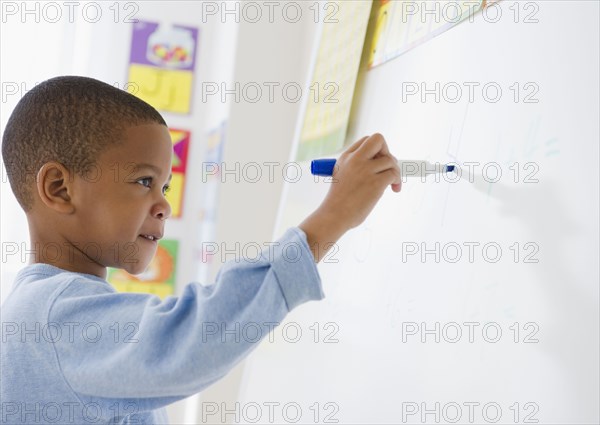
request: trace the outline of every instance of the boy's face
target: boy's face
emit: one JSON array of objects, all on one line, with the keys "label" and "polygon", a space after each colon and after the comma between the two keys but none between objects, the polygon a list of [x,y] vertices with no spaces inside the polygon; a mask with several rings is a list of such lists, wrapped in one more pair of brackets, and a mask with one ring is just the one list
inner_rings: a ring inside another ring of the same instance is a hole
[{"label": "boy's face", "polygon": [[164,196],[171,178],[172,144],[167,127],[157,124],[146,124],[127,128],[124,135],[125,142],[102,153],[97,161],[98,168],[85,179],[78,176],[73,179],[74,187],[75,227],[71,236],[72,242],[78,242],[80,250],[84,246],[82,260],[88,260],[90,273],[99,266],[122,268],[132,274],[138,274],[144,271],[157,251],[157,240],[149,240],[148,236],[160,238],[164,235],[165,220],[171,215],[171,209]]}]

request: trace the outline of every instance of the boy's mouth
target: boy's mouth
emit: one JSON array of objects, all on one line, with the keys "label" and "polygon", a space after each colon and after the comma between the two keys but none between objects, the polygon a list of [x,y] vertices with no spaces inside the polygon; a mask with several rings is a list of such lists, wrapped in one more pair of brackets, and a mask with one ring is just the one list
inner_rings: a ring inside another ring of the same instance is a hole
[{"label": "boy's mouth", "polygon": [[141,237],[151,241],[157,241],[161,237],[152,235],[140,234]]}]

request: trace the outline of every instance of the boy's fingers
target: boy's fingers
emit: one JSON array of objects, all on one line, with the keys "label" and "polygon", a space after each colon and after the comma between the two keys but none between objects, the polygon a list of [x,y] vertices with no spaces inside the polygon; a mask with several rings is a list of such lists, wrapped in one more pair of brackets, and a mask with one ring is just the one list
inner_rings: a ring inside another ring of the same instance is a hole
[{"label": "boy's fingers", "polygon": [[391,185],[393,190],[397,187],[400,192],[401,184],[401,180],[400,173],[393,168],[387,170],[380,173],[379,174],[385,182],[386,186]]},{"label": "boy's fingers", "polygon": [[347,153],[351,153],[355,151],[363,144],[365,140],[369,138],[369,136],[365,136],[354,143],[346,150]]},{"label": "boy's fingers", "polygon": [[373,159],[372,161],[374,165],[374,172],[377,173],[391,169],[398,168],[397,161],[391,156],[381,156]]},{"label": "boy's fingers", "polygon": [[357,152],[366,157],[370,159],[375,157],[377,154],[390,155],[390,153],[384,138],[381,134],[375,133],[370,137],[358,148]]}]

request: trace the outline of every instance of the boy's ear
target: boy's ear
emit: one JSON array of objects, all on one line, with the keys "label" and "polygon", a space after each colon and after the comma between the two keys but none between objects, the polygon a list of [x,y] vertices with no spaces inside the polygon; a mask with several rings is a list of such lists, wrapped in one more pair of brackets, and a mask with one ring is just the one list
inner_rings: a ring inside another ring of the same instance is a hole
[{"label": "boy's ear", "polygon": [[44,164],[38,172],[36,180],[37,191],[42,202],[48,207],[60,213],[69,214],[74,211],[74,206],[71,201],[73,176],[63,165],[55,161],[51,161]]}]

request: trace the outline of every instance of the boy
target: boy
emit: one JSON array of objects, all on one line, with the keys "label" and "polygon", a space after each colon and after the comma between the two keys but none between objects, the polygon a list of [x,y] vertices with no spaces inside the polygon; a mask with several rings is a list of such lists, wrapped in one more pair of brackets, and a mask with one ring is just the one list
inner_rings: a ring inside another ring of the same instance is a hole
[{"label": "boy", "polygon": [[[188,284],[180,297],[159,298],[150,294],[119,293],[105,280],[107,267],[123,268],[134,275],[143,272],[155,253],[171,210],[164,196],[170,180],[172,145],[165,121],[154,108],[128,93],[91,78],[68,76],[50,79],[36,86],[21,99],[7,123],[2,142],[2,152],[12,190],[27,216],[33,254],[31,262],[19,272],[2,310],[2,333],[1,373],[2,423],[124,423],[151,424],[168,422],[164,406],[202,390],[221,378],[257,346],[249,340],[207,332],[206,324],[222,324],[229,330],[249,322],[261,325],[263,338],[274,322],[279,323],[296,305],[324,298],[316,263],[346,231],[362,223],[390,183],[394,191],[400,191],[400,171],[381,134],[361,139],[340,155],[335,180],[321,206],[297,227],[290,228],[258,261],[233,261],[223,264],[213,285]],[[288,262],[282,247],[294,242],[301,254]]]}]

